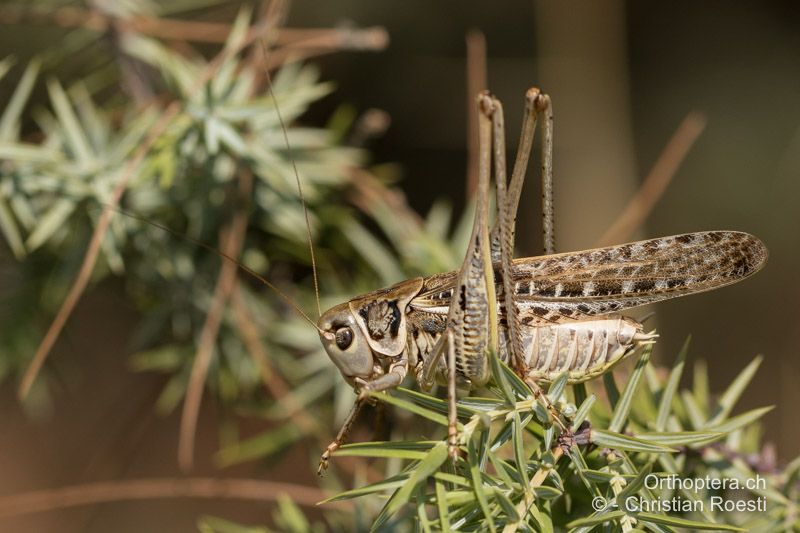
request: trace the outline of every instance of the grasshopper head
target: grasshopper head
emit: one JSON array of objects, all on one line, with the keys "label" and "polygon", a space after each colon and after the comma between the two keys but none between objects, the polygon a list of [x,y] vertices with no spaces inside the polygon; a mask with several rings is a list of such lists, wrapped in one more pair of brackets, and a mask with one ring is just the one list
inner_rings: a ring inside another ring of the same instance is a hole
[{"label": "grasshopper head", "polygon": [[364,334],[358,325],[348,303],[344,303],[336,306],[323,313],[318,322],[320,330],[320,338],[324,348],[332,361],[339,369],[346,380],[353,386],[356,377],[367,380],[372,376],[374,368],[374,361],[372,349]]},{"label": "grasshopper head", "polygon": [[389,359],[400,357],[406,348],[407,333],[405,316],[407,307],[411,301],[422,289],[423,279],[418,277],[403,281],[393,286],[360,296],[330,309],[321,316],[318,322],[321,342],[332,361],[337,366],[348,383],[355,386],[357,377],[367,381],[383,373],[381,363]]}]

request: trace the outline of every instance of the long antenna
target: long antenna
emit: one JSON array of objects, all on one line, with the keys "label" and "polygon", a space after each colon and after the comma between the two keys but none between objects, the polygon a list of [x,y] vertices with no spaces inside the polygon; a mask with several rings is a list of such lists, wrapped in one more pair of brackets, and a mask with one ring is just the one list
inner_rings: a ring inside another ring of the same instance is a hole
[{"label": "long antenna", "polygon": [[[266,66],[264,70],[269,92],[275,105],[275,109],[280,123],[287,151],[287,156],[291,162],[304,215],[308,243],[312,268],[313,281],[315,293],[318,316],[321,316],[320,295],[316,262],[308,210],[303,191],[302,185],[297,167],[296,161],[293,155],[288,136],[288,132],[277,102],[273,89],[273,83],[268,69]],[[268,54],[263,39],[261,43],[264,48],[264,55]]]},{"label": "long antenna", "polygon": [[[115,206],[100,203],[106,207],[132,218],[148,224],[194,244],[223,258],[235,264],[239,269],[270,288],[323,336],[328,337],[332,335],[323,330],[284,292],[266,278],[224,252],[188,235],[184,234],[166,226]],[[268,68],[264,68],[264,73],[267,83],[269,94],[273,100],[283,135],[288,157],[291,162],[304,215],[311,262],[316,304],[319,317],[321,316],[320,293],[317,269],[309,216],[301,181],[295,158],[289,141],[287,128],[279,107],[273,88],[272,79]],[[260,43],[265,57],[269,54],[263,38]]]},{"label": "long antenna", "polygon": [[148,224],[159,229],[167,232],[215,254],[235,264],[241,270],[262,283],[271,289],[281,298],[293,308],[298,314],[322,334],[328,336],[325,331],[318,327],[316,323],[284,292],[271,282],[261,275],[226,253],[190,236],[180,232],[154,221],[115,206],[100,203],[105,207],[109,208],[123,215]]}]

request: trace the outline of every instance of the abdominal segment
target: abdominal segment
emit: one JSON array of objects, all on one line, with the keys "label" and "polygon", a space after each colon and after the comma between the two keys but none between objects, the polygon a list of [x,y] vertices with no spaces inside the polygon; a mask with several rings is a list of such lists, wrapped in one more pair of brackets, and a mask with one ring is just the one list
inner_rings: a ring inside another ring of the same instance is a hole
[{"label": "abdominal segment", "polygon": [[[591,379],[604,373],[617,363],[632,353],[639,344],[651,343],[657,335],[643,333],[643,325],[628,317],[613,316],[601,319],[561,323],[549,325],[522,326],[521,330],[523,351],[529,377],[537,381],[552,381],[565,371],[569,372],[568,383],[578,383]],[[508,364],[508,351],[503,349],[506,345],[505,339],[501,339],[501,358]]]}]

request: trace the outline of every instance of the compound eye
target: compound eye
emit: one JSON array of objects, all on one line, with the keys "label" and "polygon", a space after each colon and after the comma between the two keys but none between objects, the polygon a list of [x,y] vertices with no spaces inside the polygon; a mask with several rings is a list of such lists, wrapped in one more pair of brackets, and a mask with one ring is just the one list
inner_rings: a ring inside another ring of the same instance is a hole
[{"label": "compound eye", "polygon": [[353,330],[349,327],[342,327],[336,331],[335,336],[335,340],[337,347],[341,350],[346,350],[351,344],[353,340]]}]

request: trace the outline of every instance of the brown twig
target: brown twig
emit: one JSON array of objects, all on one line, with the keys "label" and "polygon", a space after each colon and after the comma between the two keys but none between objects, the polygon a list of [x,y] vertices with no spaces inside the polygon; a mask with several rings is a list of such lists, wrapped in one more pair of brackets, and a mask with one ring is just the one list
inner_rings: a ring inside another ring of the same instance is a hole
[{"label": "brown twig", "polygon": [[306,50],[327,50],[336,51],[345,49],[350,50],[382,50],[388,45],[389,39],[388,33],[383,27],[375,26],[374,27],[356,28],[310,29],[293,29],[293,39],[275,43],[283,50],[301,51]]},{"label": "brown twig", "polygon": [[269,59],[264,67],[271,70],[280,65],[306,60],[347,49],[352,50],[382,50],[388,45],[389,39],[388,34],[383,27],[372,27],[355,30],[348,30],[337,35],[320,36],[306,41],[299,41],[279,47],[272,51]]},{"label": "brown twig", "polygon": [[[129,19],[123,19],[117,23],[121,29],[140,33],[154,37],[168,40],[219,43],[224,43],[230,34],[231,24],[211,22],[137,16]],[[97,31],[102,32],[106,30],[106,26],[113,20],[107,16],[103,21],[102,27],[96,28]]]},{"label": "brown twig", "polygon": [[468,149],[467,166],[467,176],[466,193],[468,202],[474,197],[478,179],[479,152],[478,139],[478,110],[474,100],[475,96],[487,88],[487,74],[486,43],[484,34],[480,31],[473,29],[466,34],[467,58],[467,145]]},{"label": "brown twig", "polygon": [[[249,355],[258,368],[264,386],[273,398],[284,406],[292,415],[292,423],[298,425],[303,432],[316,435],[324,439],[324,435],[318,424],[291,395],[289,386],[270,364],[267,352],[259,337],[258,328],[244,300],[242,293],[243,289],[239,287],[232,296],[232,306],[236,326],[240,333]],[[323,442],[322,447],[326,446],[328,442]]]},{"label": "brown twig", "polygon": [[382,135],[387,131],[391,124],[391,117],[387,112],[380,109],[371,108],[364,111],[355,121],[347,138],[346,143],[350,146],[363,148],[369,140]]},{"label": "brown twig", "polygon": [[[243,290],[240,286],[234,293],[231,300],[235,323],[240,333],[249,355],[257,366],[264,386],[274,399],[287,409],[287,418],[291,413],[291,423],[296,425],[306,434],[315,436],[320,450],[324,450],[329,444],[331,437],[319,424],[295,399],[291,394],[290,386],[270,364],[267,352],[259,337],[258,327],[247,306],[243,296]],[[373,468],[363,459],[357,458],[357,462],[344,462],[340,463],[345,470],[352,474],[359,468],[364,470],[370,483],[383,479],[382,474]]]},{"label": "brown twig", "polygon": [[290,59],[294,61],[347,49],[352,50],[382,50],[387,46],[389,38],[385,28],[378,26],[363,28],[348,27],[311,29],[285,28],[283,25],[288,15],[288,1],[273,1],[261,3],[259,19],[271,19],[282,28],[280,33],[273,34],[269,43],[262,39],[262,47],[254,47],[251,61],[263,61],[264,68],[268,71],[283,64]]},{"label": "brown twig", "polygon": [[[265,75],[258,67],[265,64],[265,60],[271,47],[280,35],[274,33],[268,36],[270,41],[265,38],[260,41],[259,46],[253,46],[250,50],[247,57],[247,61],[252,68],[254,74],[248,91],[254,93],[262,88],[263,82]],[[264,20],[270,17],[275,17],[276,25],[285,29],[284,27],[288,13],[288,9],[285,2],[271,2],[268,0],[263,0],[258,2],[256,13],[257,20]]]},{"label": "brown twig", "polygon": [[375,214],[375,208],[381,205],[385,205],[392,210],[393,215],[397,218],[397,227],[409,232],[422,227],[424,223],[421,217],[408,205],[405,195],[398,189],[385,187],[368,171],[358,168],[352,168],[349,174],[350,181],[354,186],[355,193],[352,197],[353,203],[366,214]]},{"label": "brown twig", "polygon": [[[197,421],[207,375],[225,308],[235,286],[238,270],[238,264],[231,261],[225,261],[222,266],[200,336],[189,380],[181,420],[178,453],[178,465],[185,471],[192,469]],[[244,207],[236,211],[222,241],[222,252],[229,257],[238,258],[242,248],[248,221],[248,211]],[[250,170],[243,167],[239,174],[239,193],[241,198],[248,198],[252,189],[253,176]]]},{"label": "brown twig", "polygon": [[[65,28],[81,28],[100,33],[105,33],[115,26],[120,30],[127,30],[167,40],[212,43],[225,43],[230,33],[232,24],[181,19],[138,16],[127,18],[117,18],[97,10],[89,10],[72,6],[65,6],[52,9],[29,5],[5,5],[0,8],[0,24],[8,25],[23,22],[42,24],[51,24]],[[383,28],[344,28],[283,28],[274,41],[274,45],[300,49],[304,48],[371,49],[383,42],[382,49],[388,36]]]},{"label": "brown twig", "polygon": [[[159,478],[88,483],[52,489],[41,490],[4,496],[0,497],[0,517],[8,517],[49,511],[78,506],[109,502],[169,498],[191,498],[236,499],[263,502],[273,502],[283,495],[287,495],[297,504],[313,508],[328,495],[316,487],[294,484],[251,479],[185,478]],[[350,507],[347,503],[337,502],[330,505],[342,505]]]},{"label": "brown twig", "polygon": [[[65,324],[88,284],[98,256],[102,240],[109,226],[110,221],[129,181],[135,174],[147,153],[181,109],[181,101],[175,100],[167,107],[121,172],[117,182],[99,218],[77,276],[70,289],[68,294],[24,374],[18,392],[21,399],[27,395],[34,381]],[[264,33],[270,31],[272,27],[269,20],[251,27],[244,39],[235,46],[223,49],[207,66],[193,88],[197,90],[215,75],[223,61],[250,45]]]},{"label": "brown twig", "polygon": [[606,231],[598,241],[596,246],[605,246],[622,242],[629,238],[643,222],[663,194],[690,149],[706,125],[706,119],[701,113],[694,111],[688,114],[681,123],[661,153],[642,184],[636,193],[616,220]]},{"label": "brown twig", "polygon": [[156,37],[174,40],[183,40],[219,43],[224,42],[230,32],[231,24],[175,19],[162,19],[143,16],[137,16],[125,19],[116,18],[97,10],[89,10],[73,6],[64,6],[53,9],[29,5],[4,5],[0,11],[0,24],[8,25],[23,22],[37,24],[51,24],[66,29],[81,28],[100,33],[108,32],[114,25],[121,30],[130,30]]}]

